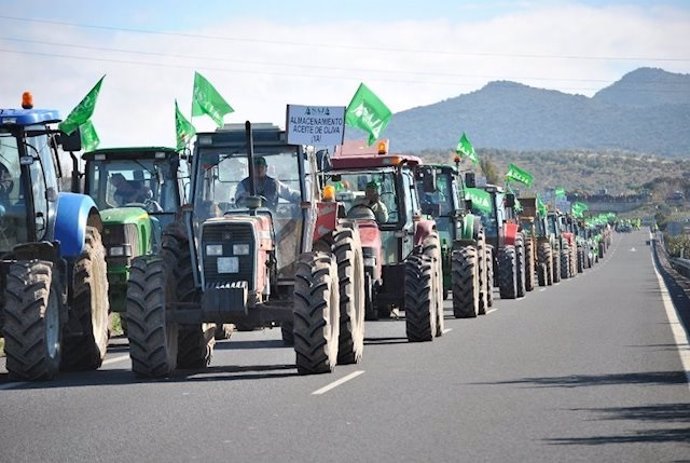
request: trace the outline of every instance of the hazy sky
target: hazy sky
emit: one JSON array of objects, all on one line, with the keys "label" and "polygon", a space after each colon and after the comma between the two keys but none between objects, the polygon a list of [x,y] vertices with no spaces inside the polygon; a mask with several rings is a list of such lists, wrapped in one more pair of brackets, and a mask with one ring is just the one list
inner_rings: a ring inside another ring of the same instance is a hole
[{"label": "hazy sky", "polygon": [[[308,1],[147,1],[3,0],[0,15],[0,52],[3,76],[0,80],[0,107],[18,107],[23,90],[32,90],[37,106],[57,108],[65,115],[103,74],[107,74],[93,120],[104,146],[175,144],[173,102],[176,97],[184,111],[189,115],[194,70],[204,73],[235,109],[225,122],[273,122],[284,126],[285,104],[346,105],[362,80],[396,112],[477,90],[491,80],[512,80],[539,87],[590,95],[639,66],[653,66],[676,72],[690,73],[690,1],[481,1],[414,1],[380,2],[353,0],[342,2]],[[198,130],[211,130],[215,125],[206,118],[193,119]]]}]

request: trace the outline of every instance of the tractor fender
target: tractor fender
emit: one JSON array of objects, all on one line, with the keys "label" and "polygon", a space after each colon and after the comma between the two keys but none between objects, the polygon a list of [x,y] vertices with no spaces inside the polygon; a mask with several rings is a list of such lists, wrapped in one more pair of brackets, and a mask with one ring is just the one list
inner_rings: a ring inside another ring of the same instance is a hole
[{"label": "tractor fender", "polygon": [[504,245],[509,246],[514,246],[518,232],[518,224],[512,223],[506,223],[504,226]]},{"label": "tractor fender", "polygon": [[475,241],[479,238],[479,234],[481,229],[481,221],[474,214],[469,214],[465,216],[464,215],[463,220],[461,238],[464,241],[469,241],[473,240]]},{"label": "tractor fender", "polygon": [[421,219],[415,222],[416,225],[414,233],[414,246],[422,246],[424,239],[436,230],[436,225],[434,220]]},{"label": "tractor fender", "polygon": [[334,202],[317,202],[317,214],[316,221],[312,238],[314,243],[318,242],[322,238],[331,233],[336,229],[338,222],[338,204]]},{"label": "tractor fender", "polygon": [[379,281],[382,277],[383,254],[381,233],[375,220],[363,219],[359,219],[355,221],[358,224],[360,239],[365,261],[365,267],[370,267],[373,262],[372,274],[373,281]]},{"label": "tractor fender", "polygon": [[79,194],[64,192],[58,194],[54,236],[55,241],[59,242],[60,246],[60,257],[70,260],[79,256],[84,249],[86,226],[93,226],[102,232],[102,224],[98,210],[92,198],[88,196]]}]

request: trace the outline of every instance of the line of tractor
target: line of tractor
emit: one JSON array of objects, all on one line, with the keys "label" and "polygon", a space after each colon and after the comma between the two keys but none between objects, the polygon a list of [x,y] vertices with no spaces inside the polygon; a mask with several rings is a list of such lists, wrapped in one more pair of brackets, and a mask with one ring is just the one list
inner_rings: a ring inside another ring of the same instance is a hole
[{"label": "line of tractor", "polygon": [[[444,300],[452,298],[454,318],[471,318],[485,314],[494,303],[495,287],[503,300],[524,297],[537,286],[547,286],[585,271],[602,258],[611,242],[610,225],[587,226],[584,221],[553,209],[541,210],[535,197],[518,197],[496,185],[476,185],[473,172],[460,172],[459,162],[447,165],[427,164],[417,156],[389,151],[389,142],[346,142],[331,151],[287,144],[285,131],[272,124],[227,124],[216,131],[198,134],[192,152],[162,147],[134,147],[96,150],[81,154],[80,134],[68,136],[57,129],[58,112],[25,108],[0,111],[1,183],[0,235],[1,327],[10,375],[21,380],[50,380],[61,370],[100,368],[109,339],[109,315],[120,314],[128,341],[133,373],[146,379],[170,376],[178,369],[203,369],[211,363],[216,340],[229,338],[233,330],[280,329],[284,343],[294,348],[296,369],[302,374],[329,373],[339,364],[359,363],[363,358],[366,321],[403,318],[408,341],[423,343],[444,335]],[[60,192],[61,155],[72,158],[71,192]],[[482,189],[490,200],[481,205],[466,196],[468,189]]]}]

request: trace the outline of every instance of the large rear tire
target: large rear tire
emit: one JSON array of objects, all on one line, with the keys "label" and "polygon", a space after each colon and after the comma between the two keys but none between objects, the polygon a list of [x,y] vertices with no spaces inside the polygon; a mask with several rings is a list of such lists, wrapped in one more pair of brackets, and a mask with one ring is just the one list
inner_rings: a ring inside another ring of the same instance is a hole
[{"label": "large rear tire", "polygon": [[515,299],[517,295],[517,288],[518,284],[517,279],[517,256],[515,247],[510,245],[499,248],[498,261],[499,259],[498,272],[500,297],[503,299]]},{"label": "large rear tire", "polygon": [[479,274],[479,265],[477,251],[474,246],[464,246],[459,249],[453,251],[452,256],[453,305],[453,313],[456,318],[473,318],[479,316],[479,287],[480,283]]},{"label": "large rear tire", "polygon": [[525,275],[525,288],[527,292],[535,290],[535,280],[536,276],[535,261],[535,252],[534,247],[533,238],[529,237],[525,242],[525,266],[526,270]]},{"label": "large rear tire", "polygon": [[338,364],[355,364],[361,362],[364,346],[365,296],[364,266],[360,235],[357,228],[339,227],[334,231],[332,248],[338,268],[340,319],[338,356]]},{"label": "large rear tire", "polygon": [[173,373],[177,365],[178,343],[178,325],[168,320],[167,313],[168,307],[176,298],[176,289],[173,274],[173,260],[169,254],[163,253],[164,257],[141,257],[133,260],[127,289],[126,312],[128,323],[128,335],[133,372],[139,377],[158,378],[168,376]]},{"label": "large rear tire", "polygon": [[487,297],[487,306],[492,307],[494,303],[494,296],[493,292],[494,284],[494,249],[492,245],[487,245],[485,254],[487,275],[486,279]]},{"label": "large rear tire", "polygon": [[281,338],[284,345],[290,347],[294,346],[294,321],[282,321],[280,326],[281,330]]},{"label": "large rear tire", "polygon": [[177,368],[184,369],[200,369],[205,368],[210,364],[215,344],[215,338],[216,324],[203,323],[192,325],[179,325],[178,342]]},{"label": "large rear tire", "polygon": [[330,373],[334,369],[338,358],[340,318],[338,271],[335,257],[325,252],[302,253],[297,263],[295,277],[293,314],[294,312],[294,349],[296,353],[296,365],[300,375]]},{"label": "large rear tire", "polygon": [[522,236],[518,235],[515,242],[516,260],[516,296],[519,298],[524,297],[526,293],[526,285],[525,281],[526,277],[526,260],[524,242]]},{"label": "large rear tire", "polygon": [[560,256],[560,261],[561,279],[566,279],[570,278],[570,253],[569,246],[566,245],[561,251]]},{"label": "large rear tire", "polygon": [[423,255],[412,255],[405,261],[404,303],[407,339],[411,342],[423,342],[432,341],[436,330],[436,306],[433,282],[434,274],[433,261],[430,257]]},{"label": "large rear tire", "polygon": [[86,227],[84,250],[74,264],[72,276],[72,284],[70,316],[74,318],[82,332],[78,335],[64,337],[62,345],[62,370],[94,370],[100,367],[105,357],[109,339],[109,310],[107,268],[104,249],[99,231],[93,227]]},{"label": "large rear tire", "polygon": [[3,333],[5,342],[4,349],[6,356],[6,367],[12,378],[23,380],[51,380],[59,371],[61,348],[61,296],[57,278],[53,278],[53,263],[45,261],[33,260],[15,262],[10,264],[6,278]]},{"label": "large rear tire", "polygon": [[435,305],[436,317],[435,315],[436,325],[434,332],[435,336],[439,337],[443,335],[445,325],[443,300],[444,300],[443,278],[442,257],[440,241],[438,234],[434,232],[429,235],[424,241],[422,247],[422,253],[432,259],[434,271],[433,280],[433,289],[435,301]]},{"label": "large rear tire", "polygon": [[542,242],[544,243],[539,244],[537,250],[537,259],[538,263],[537,272],[539,286],[543,287],[552,284],[552,264],[551,249],[548,243]]},{"label": "large rear tire", "polygon": [[552,280],[554,284],[560,282],[562,273],[561,264],[561,256],[562,250],[555,248],[557,249],[552,248]]},{"label": "large rear tire", "polygon": [[489,293],[491,289],[491,283],[488,282],[488,264],[486,257],[486,251],[487,253],[485,236],[482,229],[477,240],[477,253],[479,277],[479,301],[478,314],[485,315],[489,307]]}]

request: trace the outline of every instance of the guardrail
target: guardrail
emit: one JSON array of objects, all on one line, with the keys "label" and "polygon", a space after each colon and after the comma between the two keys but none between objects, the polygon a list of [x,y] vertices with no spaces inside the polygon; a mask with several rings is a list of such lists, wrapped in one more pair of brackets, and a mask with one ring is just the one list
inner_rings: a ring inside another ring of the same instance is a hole
[{"label": "guardrail", "polygon": [[669,260],[674,268],[682,275],[690,279],[690,259],[678,258],[670,258]]}]

